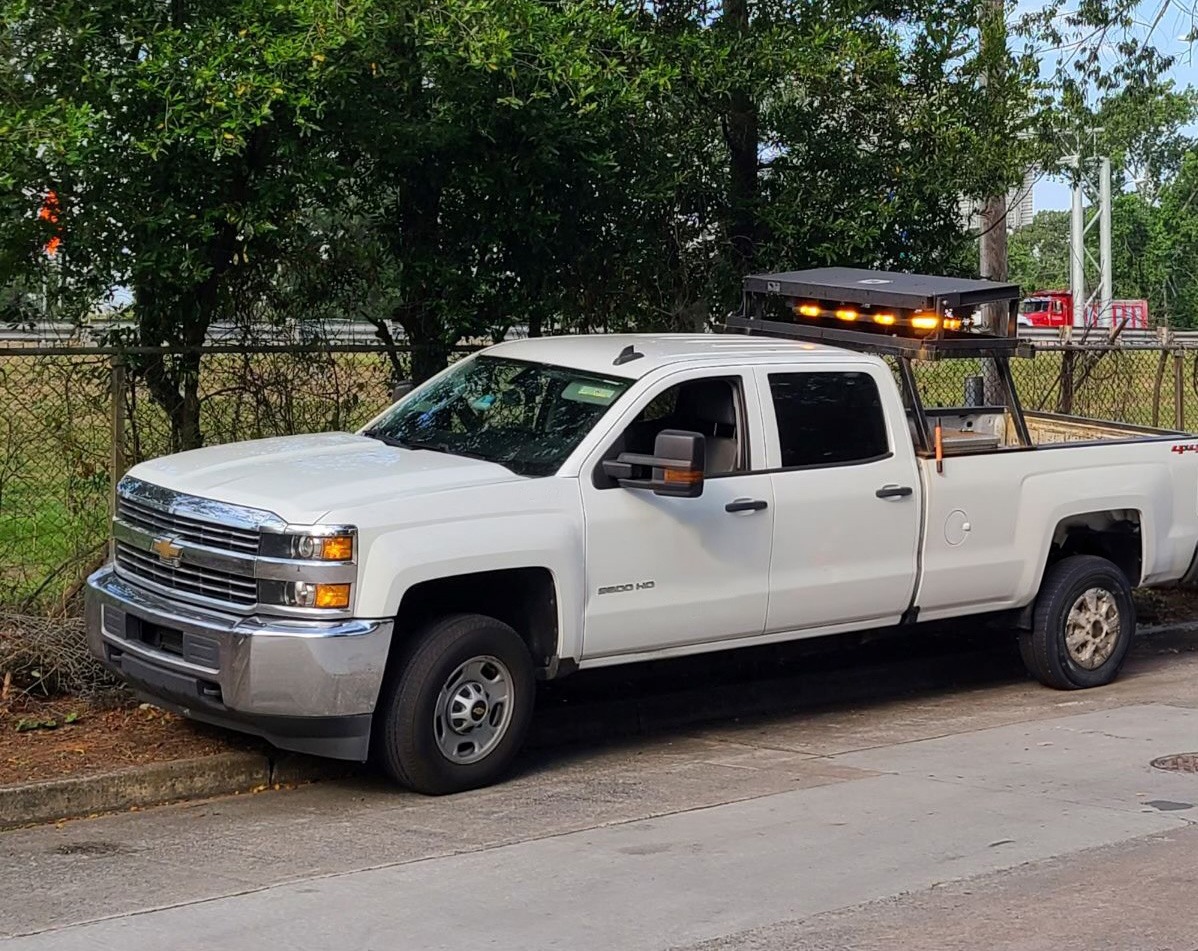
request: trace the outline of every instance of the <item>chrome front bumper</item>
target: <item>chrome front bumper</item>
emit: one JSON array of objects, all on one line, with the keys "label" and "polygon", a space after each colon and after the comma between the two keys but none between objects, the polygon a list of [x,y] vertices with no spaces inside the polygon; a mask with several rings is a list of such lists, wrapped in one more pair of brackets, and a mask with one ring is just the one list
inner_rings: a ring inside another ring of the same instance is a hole
[{"label": "chrome front bumper", "polygon": [[365,759],[369,743],[370,720],[379,694],[392,632],[392,621],[352,619],[322,621],[227,614],[168,599],[125,581],[110,565],[90,576],[87,588],[87,627],[90,648],[106,667],[140,693],[189,717],[260,735],[283,748],[348,759]]}]

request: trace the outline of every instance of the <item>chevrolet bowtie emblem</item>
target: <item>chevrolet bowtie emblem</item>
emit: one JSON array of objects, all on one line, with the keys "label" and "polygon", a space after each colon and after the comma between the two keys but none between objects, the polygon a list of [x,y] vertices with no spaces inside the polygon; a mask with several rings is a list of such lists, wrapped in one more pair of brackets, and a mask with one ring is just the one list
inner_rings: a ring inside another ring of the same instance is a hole
[{"label": "chevrolet bowtie emblem", "polygon": [[174,543],[173,539],[166,537],[162,537],[154,540],[150,547],[151,551],[158,555],[162,562],[172,566],[177,565],[182,554],[182,549]]}]

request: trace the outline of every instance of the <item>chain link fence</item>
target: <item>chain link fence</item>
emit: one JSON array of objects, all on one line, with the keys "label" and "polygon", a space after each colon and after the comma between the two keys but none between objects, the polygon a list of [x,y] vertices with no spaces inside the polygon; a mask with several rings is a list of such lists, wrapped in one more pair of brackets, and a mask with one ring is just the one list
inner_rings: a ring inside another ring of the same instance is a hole
[{"label": "chain link fence", "polygon": [[[147,357],[183,352],[129,348],[0,348],[0,588],[0,678],[16,664],[14,657],[31,658],[24,667],[49,666],[38,660],[57,651],[72,670],[87,663],[75,657],[82,642],[79,595],[84,577],[105,558],[110,506],[115,482],[130,465],[171,451],[171,419],[151,396],[143,374]],[[357,428],[389,402],[392,383],[407,376],[407,355],[401,347],[355,346],[221,346],[202,349],[199,361],[200,426],[205,445],[269,436]],[[1024,408],[1175,429],[1198,424],[1198,347],[1131,344],[1100,346],[1038,342],[1036,358],[1011,361]],[[928,406],[962,405],[968,376],[986,376],[982,360],[950,360],[916,365],[920,390]],[[87,681],[67,672],[75,687]]]},{"label": "chain link fence", "polygon": [[[1198,347],[1164,346],[1148,344],[1095,345],[1037,341],[1034,358],[1013,358],[1010,364],[1023,409],[1121,422],[1140,426],[1182,430],[1198,424]],[[922,398],[928,407],[964,405],[967,377],[987,378],[984,359],[956,359],[915,364],[915,373]]]},{"label": "chain link fence", "polygon": [[[183,354],[179,350],[42,347],[0,349],[0,653],[0,678],[15,677],[18,688],[87,690],[103,682],[101,671],[85,655],[80,596],[83,579],[106,558],[110,507],[117,478],[134,463],[171,452],[171,418],[152,397],[143,372],[148,360]],[[351,346],[229,346],[204,348],[199,355],[199,416],[204,445],[304,432],[357,429],[390,401],[391,386],[408,374],[408,355],[401,347]]]},{"label": "chain link fence", "polygon": [[[171,451],[171,419],[152,398],[138,365],[166,351],[44,348],[0,350],[0,396],[5,410],[0,420],[0,610],[22,613],[64,613],[78,592],[81,579],[104,556],[110,498],[115,478],[131,465]],[[388,402],[392,382],[406,370],[405,355],[374,347],[219,347],[202,351],[199,366],[200,427],[205,445],[277,435],[357,428]]]}]

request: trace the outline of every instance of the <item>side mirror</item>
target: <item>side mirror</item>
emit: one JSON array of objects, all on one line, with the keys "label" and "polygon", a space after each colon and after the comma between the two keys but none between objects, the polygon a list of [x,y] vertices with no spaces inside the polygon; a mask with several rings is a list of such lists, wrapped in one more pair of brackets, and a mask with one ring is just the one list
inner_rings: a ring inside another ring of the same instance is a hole
[{"label": "side mirror", "polygon": [[653,455],[623,453],[613,460],[605,460],[602,464],[604,473],[618,482],[621,487],[632,489],[648,489],[661,496],[694,498],[701,496],[703,489],[705,461],[705,437],[698,433],[676,430],[664,430],[656,436]]},{"label": "side mirror", "polygon": [[394,384],[391,391],[391,400],[393,403],[398,401],[412,391],[414,385],[411,380],[402,380]]}]

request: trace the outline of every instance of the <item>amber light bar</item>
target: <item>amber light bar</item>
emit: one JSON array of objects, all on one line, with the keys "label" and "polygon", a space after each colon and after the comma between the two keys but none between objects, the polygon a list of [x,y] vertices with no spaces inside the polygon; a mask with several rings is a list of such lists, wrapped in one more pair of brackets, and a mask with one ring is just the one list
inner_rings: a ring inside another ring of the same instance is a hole
[{"label": "amber light bar", "polygon": [[951,317],[942,317],[933,311],[916,311],[909,313],[896,314],[892,312],[871,312],[843,306],[827,306],[821,302],[797,302],[793,306],[793,312],[798,316],[810,318],[828,318],[846,322],[871,321],[878,326],[906,326],[923,331],[934,331],[942,328],[946,330],[955,331],[961,330],[964,325],[962,320]]}]

